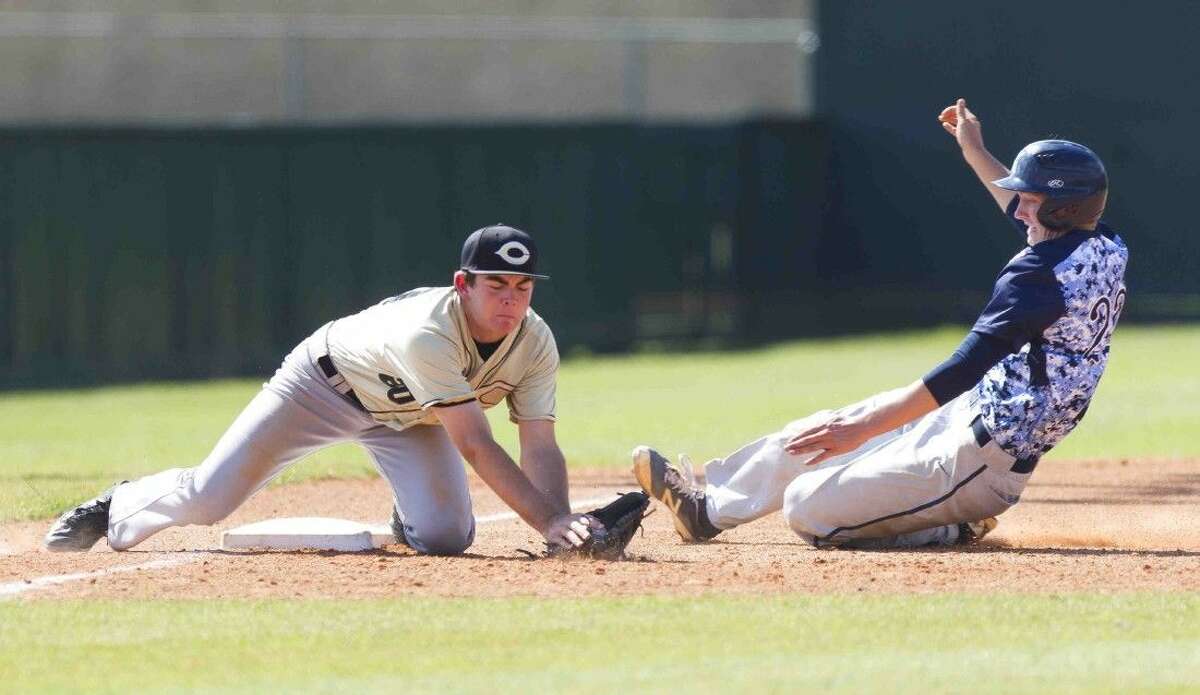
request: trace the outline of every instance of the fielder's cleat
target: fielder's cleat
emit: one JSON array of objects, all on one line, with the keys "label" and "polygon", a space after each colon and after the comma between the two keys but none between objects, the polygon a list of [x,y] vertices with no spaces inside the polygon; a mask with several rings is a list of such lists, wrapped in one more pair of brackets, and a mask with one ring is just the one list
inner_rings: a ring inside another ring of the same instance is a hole
[{"label": "fielder's cleat", "polygon": [[399,516],[398,511],[394,505],[393,507],[390,525],[394,537],[397,543],[410,547],[407,538],[403,523]]},{"label": "fielder's cleat", "polygon": [[62,515],[51,528],[44,539],[44,546],[47,550],[59,552],[77,552],[89,550],[101,537],[106,537],[108,529],[109,510],[114,490],[120,485],[129,481],[122,481],[107,489],[99,496],[83,503]]},{"label": "fielder's cleat", "polygon": [[666,505],[671,512],[677,532],[685,541],[696,542],[707,541],[722,532],[710,523],[707,516],[704,490],[671,464],[655,450],[646,446],[638,446],[632,452],[633,472],[643,490]]},{"label": "fielder's cleat", "polygon": [[998,526],[998,520],[994,517],[990,517],[978,521],[959,523],[959,536],[957,544],[962,545],[970,545],[978,542]]}]

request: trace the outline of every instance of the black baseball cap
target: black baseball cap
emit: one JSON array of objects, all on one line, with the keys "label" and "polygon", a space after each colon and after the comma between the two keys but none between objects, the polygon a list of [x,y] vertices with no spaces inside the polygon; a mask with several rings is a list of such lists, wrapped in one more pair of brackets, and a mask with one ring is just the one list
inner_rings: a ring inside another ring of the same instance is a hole
[{"label": "black baseball cap", "polygon": [[524,231],[502,224],[497,224],[474,231],[463,244],[460,269],[478,274],[518,275],[544,279],[550,278],[537,273],[538,251],[532,237]]}]

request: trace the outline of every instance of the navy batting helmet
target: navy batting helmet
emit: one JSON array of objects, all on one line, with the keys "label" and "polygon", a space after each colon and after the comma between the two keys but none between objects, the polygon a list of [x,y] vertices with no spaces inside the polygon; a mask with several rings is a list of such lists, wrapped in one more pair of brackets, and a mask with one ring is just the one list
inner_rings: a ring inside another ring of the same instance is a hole
[{"label": "navy batting helmet", "polygon": [[996,186],[1013,191],[1045,194],[1047,199],[1038,210],[1038,221],[1051,230],[1067,230],[1096,219],[1104,208],[1107,195],[1108,179],[1103,163],[1091,149],[1073,142],[1062,140],[1042,140],[1027,145],[1016,155],[1010,175],[993,182]]}]

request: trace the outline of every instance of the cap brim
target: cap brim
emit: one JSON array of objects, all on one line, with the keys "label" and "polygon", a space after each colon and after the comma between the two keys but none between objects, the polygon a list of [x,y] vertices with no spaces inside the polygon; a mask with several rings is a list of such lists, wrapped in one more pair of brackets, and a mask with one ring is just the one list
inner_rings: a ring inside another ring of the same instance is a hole
[{"label": "cap brim", "polygon": [[491,275],[511,275],[528,277],[533,278],[549,280],[550,276],[541,274],[504,270],[486,270],[465,268],[461,268],[463,271],[482,276]]}]

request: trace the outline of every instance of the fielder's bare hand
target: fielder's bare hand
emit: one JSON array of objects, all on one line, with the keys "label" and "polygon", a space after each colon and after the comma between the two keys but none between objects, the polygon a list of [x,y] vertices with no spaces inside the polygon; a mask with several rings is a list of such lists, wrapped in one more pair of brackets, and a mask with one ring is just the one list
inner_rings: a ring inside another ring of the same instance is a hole
[{"label": "fielder's bare hand", "polygon": [[959,98],[956,103],[944,108],[939,116],[939,120],[946,131],[955,138],[961,148],[965,150],[970,149],[983,150],[984,147],[980,122],[976,116],[967,106],[965,99]]},{"label": "fielder's bare hand", "polygon": [[563,514],[553,518],[548,526],[545,536],[548,543],[566,548],[582,546],[591,535],[592,528],[600,528],[599,522],[586,514]]},{"label": "fielder's bare hand", "polygon": [[806,462],[806,465],[816,465],[829,458],[853,451],[869,439],[873,434],[865,424],[852,417],[834,411],[828,412],[813,420],[812,424],[795,434],[785,443],[784,448],[789,454],[802,455],[807,453],[820,452],[817,456]]}]

